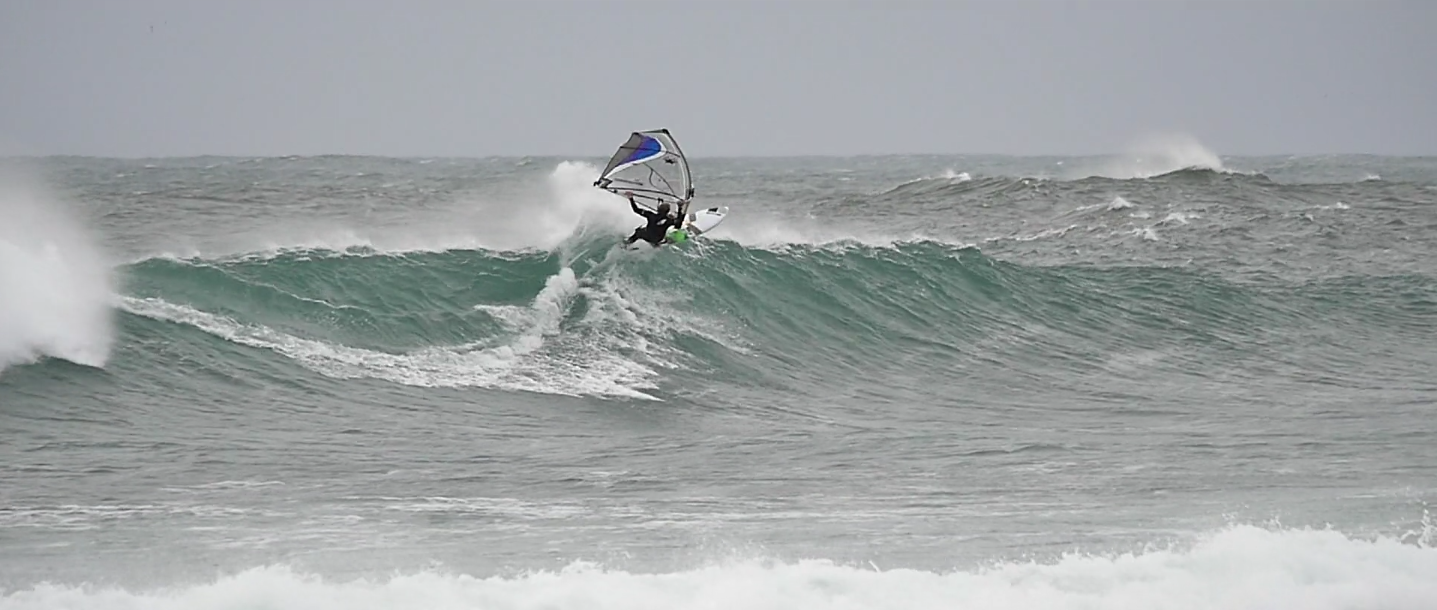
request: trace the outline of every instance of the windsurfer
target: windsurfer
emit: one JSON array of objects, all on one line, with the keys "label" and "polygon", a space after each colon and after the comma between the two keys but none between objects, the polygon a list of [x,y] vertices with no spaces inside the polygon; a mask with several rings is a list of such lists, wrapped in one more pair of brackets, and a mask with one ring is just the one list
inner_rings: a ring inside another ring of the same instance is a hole
[{"label": "windsurfer", "polygon": [[639,207],[636,203],[633,192],[626,192],[633,211],[647,220],[646,225],[636,228],[633,234],[624,241],[626,247],[641,238],[657,247],[666,241],[666,234],[669,227],[682,228],[682,216],[670,215],[670,205],[666,202],[659,203],[656,211],[652,212]]}]

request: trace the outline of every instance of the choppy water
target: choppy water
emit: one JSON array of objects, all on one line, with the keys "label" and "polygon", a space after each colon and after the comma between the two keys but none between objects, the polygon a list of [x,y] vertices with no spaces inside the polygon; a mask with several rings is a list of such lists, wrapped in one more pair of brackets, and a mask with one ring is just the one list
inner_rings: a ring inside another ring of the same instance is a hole
[{"label": "choppy water", "polygon": [[1437,608],[1437,536],[1427,511],[1437,492],[1437,263],[1437,158],[1219,158],[1197,147],[1142,159],[962,157],[697,159],[699,203],[731,206],[733,215],[706,241],[663,253],[615,253],[612,245],[639,221],[620,200],[590,187],[599,159],[236,158],[11,160],[0,195],[0,608]]}]

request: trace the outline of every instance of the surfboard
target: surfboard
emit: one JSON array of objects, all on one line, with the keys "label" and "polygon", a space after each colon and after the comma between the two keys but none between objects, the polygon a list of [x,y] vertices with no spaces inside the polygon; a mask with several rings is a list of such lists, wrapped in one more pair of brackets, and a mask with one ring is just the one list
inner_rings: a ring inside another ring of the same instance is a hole
[{"label": "surfboard", "polygon": [[719,225],[728,215],[728,206],[718,206],[690,213],[685,228],[692,236],[700,235],[709,232]]}]

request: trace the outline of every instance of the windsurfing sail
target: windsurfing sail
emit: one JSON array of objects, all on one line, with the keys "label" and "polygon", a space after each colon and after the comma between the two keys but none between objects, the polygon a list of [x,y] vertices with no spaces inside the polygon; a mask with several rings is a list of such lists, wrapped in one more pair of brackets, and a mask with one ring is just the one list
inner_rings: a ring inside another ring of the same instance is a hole
[{"label": "windsurfing sail", "polygon": [[654,210],[660,202],[668,202],[682,212],[686,212],[687,203],[694,194],[688,161],[667,129],[633,132],[626,142],[618,148],[594,185],[619,195],[631,192],[639,206]]}]

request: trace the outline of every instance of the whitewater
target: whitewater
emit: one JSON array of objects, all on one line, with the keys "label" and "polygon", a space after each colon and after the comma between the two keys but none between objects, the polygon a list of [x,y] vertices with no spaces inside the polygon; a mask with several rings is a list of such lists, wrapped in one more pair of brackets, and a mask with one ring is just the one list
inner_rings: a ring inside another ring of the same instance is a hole
[{"label": "whitewater", "polygon": [[1437,159],[1375,156],[1227,157],[1175,135],[1102,157],[910,156],[693,159],[698,204],[730,206],[731,216],[709,238],[664,252],[619,252],[613,246],[640,221],[622,200],[591,186],[603,159],[310,157],[117,159],[64,157],[2,160],[0,196],[0,609],[457,608],[1173,608],[1437,609],[1437,527],[1433,523],[1437,334]]}]

